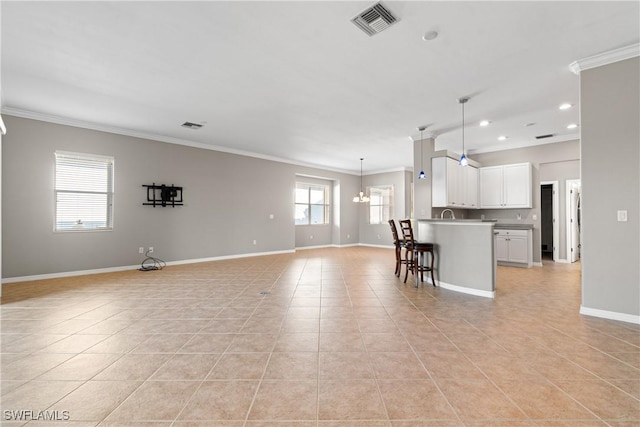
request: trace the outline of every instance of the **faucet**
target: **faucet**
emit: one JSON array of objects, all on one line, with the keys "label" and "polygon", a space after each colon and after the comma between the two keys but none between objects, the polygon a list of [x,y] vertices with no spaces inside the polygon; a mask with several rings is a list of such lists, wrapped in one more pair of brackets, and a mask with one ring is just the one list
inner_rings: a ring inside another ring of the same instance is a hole
[{"label": "faucet", "polygon": [[444,219],[444,213],[448,211],[451,215],[451,219],[455,219],[455,215],[453,211],[452,210],[447,208],[448,209],[444,209],[441,213],[441,219]]}]

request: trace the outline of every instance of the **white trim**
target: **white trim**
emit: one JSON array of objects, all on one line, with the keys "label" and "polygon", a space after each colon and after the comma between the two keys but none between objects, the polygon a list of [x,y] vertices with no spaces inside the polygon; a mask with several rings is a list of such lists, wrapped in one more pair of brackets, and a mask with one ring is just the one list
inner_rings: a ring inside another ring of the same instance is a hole
[{"label": "white trim", "polygon": [[392,245],[379,245],[363,243],[359,243],[358,246],[370,247],[377,248],[392,249],[396,246]]},{"label": "white trim", "polygon": [[439,287],[453,291],[482,297],[494,299],[495,297],[495,291],[487,291],[476,289],[469,288],[456,285],[449,284],[445,282],[439,281],[438,283]]},{"label": "white trim", "polygon": [[570,264],[571,262],[567,259],[559,259],[555,262],[560,263],[565,263]]},{"label": "white trim", "polygon": [[569,65],[570,70],[577,75],[582,71],[613,63],[616,62],[640,56],[640,43],[635,44],[623,47],[606,52],[601,53],[575,61]]},{"label": "white trim", "polygon": [[6,135],[6,127],[1,115],[0,116],[0,134],[2,135]]},{"label": "white trim", "polygon": [[[566,254],[566,258],[569,263],[575,262],[572,257],[573,253],[571,249],[573,244],[572,231],[572,219],[571,200],[572,190],[581,187],[581,179],[567,179],[565,182],[565,222],[566,240],[565,244]],[[576,258],[576,262],[581,256]],[[577,238],[581,238],[580,234]],[[577,247],[572,249],[577,250]]]},{"label": "white trim", "polygon": [[[2,279],[2,284],[59,278],[106,273],[134,270],[140,269],[141,265],[125,266],[75,271],[15,277]],[[251,257],[258,256],[294,253],[295,249],[269,252],[251,253],[214,257],[173,261],[165,263],[168,266],[189,264],[216,261]]]},{"label": "white trim", "polygon": [[619,321],[627,322],[629,323],[640,324],[640,315],[635,315],[623,313],[609,311],[592,308],[585,307],[581,305],[580,310],[580,314],[596,317]]},{"label": "white trim", "polygon": [[319,245],[309,246],[297,247],[296,246],[295,251],[302,250],[315,249],[319,249],[333,247],[337,247],[337,246],[332,244],[328,244],[326,245]]},{"label": "white trim", "polygon": [[[83,121],[64,117],[41,113],[9,107],[2,107],[0,111],[6,115],[63,125],[109,133],[154,141],[167,143],[244,156],[277,162],[298,166],[306,167],[351,175],[360,176],[360,171],[354,171],[343,169],[333,168],[321,165],[297,161],[289,159],[220,146],[150,133],[112,126]],[[407,166],[366,172],[362,175],[373,175],[382,173],[403,172],[413,172],[413,168]],[[326,178],[328,179],[335,180],[335,178]]]},{"label": "white trim", "polygon": [[543,263],[541,262],[533,262],[533,264],[532,262],[533,266],[539,267],[543,267]]}]

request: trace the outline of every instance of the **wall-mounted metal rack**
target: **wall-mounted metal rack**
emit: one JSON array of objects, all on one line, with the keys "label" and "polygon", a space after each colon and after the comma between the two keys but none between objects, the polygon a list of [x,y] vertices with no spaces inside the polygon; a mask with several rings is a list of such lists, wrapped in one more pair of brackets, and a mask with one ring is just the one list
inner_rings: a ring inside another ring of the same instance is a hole
[{"label": "wall-mounted metal rack", "polygon": [[147,205],[155,207],[158,206],[164,207],[169,206],[173,207],[178,206],[183,206],[183,188],[172,185],[168,186],[163,184],[159,185],[153,184],[151,185],[141,185],[147,189],[147,202],[143,203],[143,205]]}]

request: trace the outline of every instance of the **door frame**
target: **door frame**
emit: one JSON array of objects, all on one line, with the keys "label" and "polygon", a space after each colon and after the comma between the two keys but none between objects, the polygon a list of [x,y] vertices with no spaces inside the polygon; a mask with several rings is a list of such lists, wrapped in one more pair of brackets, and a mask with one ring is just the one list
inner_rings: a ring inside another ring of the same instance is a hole
[{"label": "door frame", "polygon": [[[554,262],[559,262],[559,234],[560,236],[559,229],[559,181],[540,181],[540,191],[543,185],[552,185],[552,208],[553,238],[553,253],[552,257]],[[540,219],[542,223],[542,218],[540,218]],[[539,193],[542,194],[542,191]]]},{"label": "door frame", "polygon": [[[581,188],[581,179],[567,179],[566,182],[566,230],[566,254],[567,262],[570,263],[574,262],[581,258],[580,255],[574,258],[573,254],[579,252],[577,251],[571,252],[573,241],[573,235],[572,219],[573,213],[571,209],[571,197],[572,195],[571,191],[575,188]],[[579,246],[581,241],[580,236],[578,231]]]}]

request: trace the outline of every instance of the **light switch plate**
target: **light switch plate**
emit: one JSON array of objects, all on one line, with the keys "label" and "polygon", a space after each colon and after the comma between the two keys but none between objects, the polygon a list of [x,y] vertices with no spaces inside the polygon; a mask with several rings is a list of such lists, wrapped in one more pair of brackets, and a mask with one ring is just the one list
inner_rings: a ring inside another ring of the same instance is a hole
[{"label": "light switch plate", "polygon": [[626,222],[627,220],[627,211],[625,210],[618,210],[617,213],[617,218],[618,222]]}]

